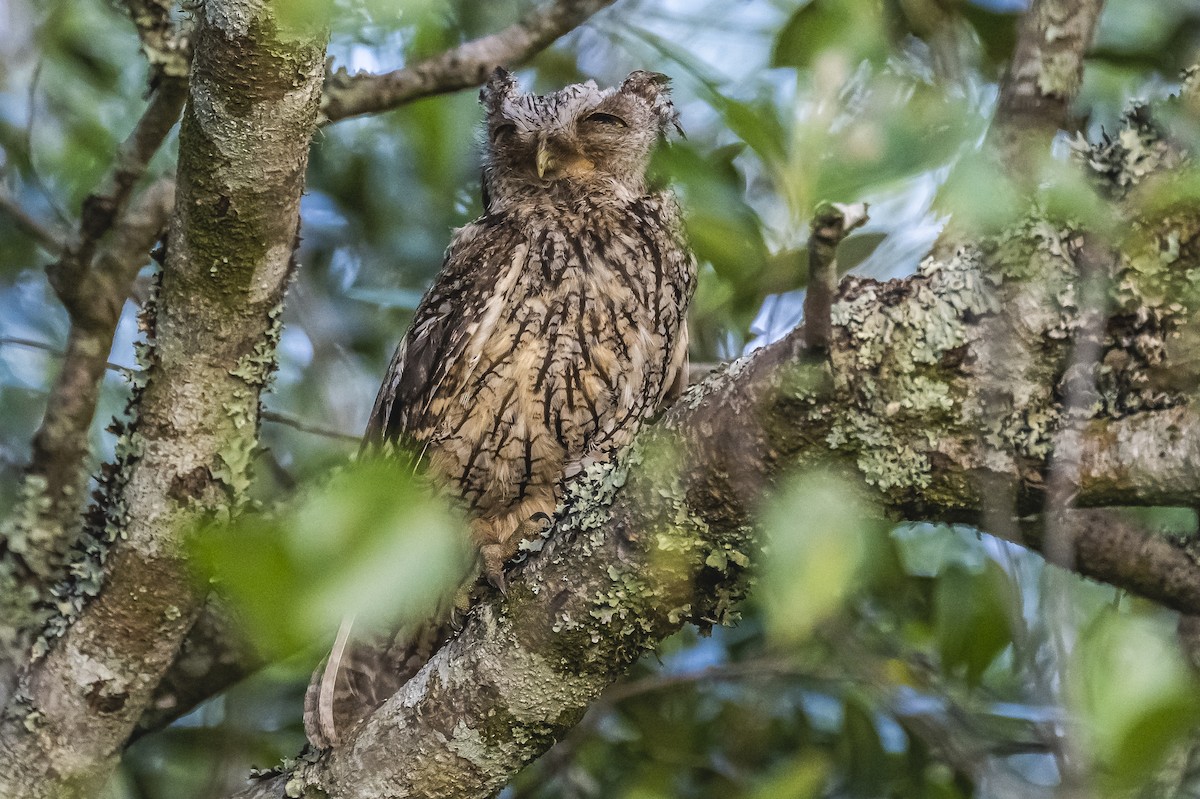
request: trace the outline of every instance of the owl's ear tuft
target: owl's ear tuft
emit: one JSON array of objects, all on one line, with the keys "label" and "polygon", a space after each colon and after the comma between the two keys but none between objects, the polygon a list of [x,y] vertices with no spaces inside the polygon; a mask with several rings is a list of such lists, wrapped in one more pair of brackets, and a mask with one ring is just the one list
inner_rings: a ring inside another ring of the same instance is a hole
[{"label": "owl's ear tuft", "polygon": [[503,67],[497,66],[487,82],[480,91],[480,102],[489,114],[493,114],[499,111],[504,99],[517,92],[517,81],[515,76]]},{"label": "owl's ear tuft", "polygon": [[683,131],[679,123],[679,115],[672,102],[669,76],[659,73],[641,70],[632,71],[619,88],[619,92],[638,96],[648,103],[658,119],[660,131],[664,136],[671,126],[682,136]]}]

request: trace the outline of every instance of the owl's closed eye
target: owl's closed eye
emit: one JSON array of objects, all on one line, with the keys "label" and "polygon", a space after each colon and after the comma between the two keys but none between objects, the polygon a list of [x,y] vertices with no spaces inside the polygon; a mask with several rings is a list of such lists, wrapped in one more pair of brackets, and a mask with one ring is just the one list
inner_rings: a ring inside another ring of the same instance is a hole
[{"label": "owl's closed eye", "polygon": [[665,76],[643,71],[634,72],[619,86],[601,91],[594,82],[574,85],[547,96],[519,93],[512,74],[498,69],[480,95],[487,112],[487,141],[485,149],[485,191],[490,203],[555,188],[572,193],[598,188],[636,195],[645,192],[645,173],[653,147],[672,125],[677,127],[677,115],[670,100]]}]

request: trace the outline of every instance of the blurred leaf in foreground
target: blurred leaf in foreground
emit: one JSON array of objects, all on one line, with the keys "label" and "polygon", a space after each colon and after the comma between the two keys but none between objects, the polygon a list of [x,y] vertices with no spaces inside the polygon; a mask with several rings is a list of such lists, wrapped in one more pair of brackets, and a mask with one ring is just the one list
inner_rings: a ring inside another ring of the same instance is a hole
[{"label": "blurred leaf in foreground", "polygon": [[880,527],[869,507],[848,484],[820,472],[799,476],[773,501],[763,517],[767,546],[763,557],[764,567],[759,596],[766,612],[768,633],[778,642],[794,644],[803,641],[815,625],[837,610],[861,578],[873,537]]},{"label": "blurred leaf in foreground", "polygon": [[473,560],[463,522],[403,464],[373,459],[348,466],[325,485],[313,489],[287,511],[277,516],[246,516],[224,525],[206,527],[193,537],[193,551],[204,574],[217,582],[239,607],[254,639],[267,651],[282,655],[329,637],[345,615],[355,614],[358,626],[396,626],[423,621],[449,602]]},{"label": "blurred leaf in foreground", "polygon": [[1104,612],[1084,633],[1073,655],[1070,692],[1086,743],[1085,753],[1092,759],[1100,796],[1127,796],[1129,791],[1152,775],[1175,744],[1181,743],[1200,721],[1200,698],[1196,678],[1185,663],[1171,627],[1149,619]]},{"label": "blurred leaf in foreground", "polygon": [[978,684],[985,671],[1013,638],[1012,625],[1009,614],[1014,602],[1008,576],[994,561],[986,561],[980,571],[973,571],[955,563],[945,570],[937,584],[935,601],[937,636],[943,671],[952,673],[962,666],[969,686]]}]

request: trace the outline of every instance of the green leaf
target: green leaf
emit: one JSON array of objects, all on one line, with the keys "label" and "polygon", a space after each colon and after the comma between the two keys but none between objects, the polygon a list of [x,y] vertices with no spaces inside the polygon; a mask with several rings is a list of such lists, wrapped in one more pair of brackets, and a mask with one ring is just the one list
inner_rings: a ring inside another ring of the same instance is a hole
[{"label": "green leaf", "polygon": [[854,234],[848,237],[838,245],[836,259],[839,272],[844,273],[853,269],[872,255],[888,234],[880,232],[871,232]]},{"label": "green leaf", "polygon": [[730,304],[725,315],[751,314],[759,305],[766,288],[762,282],[768,257],[760,218],[744,199],[744,178],[733,162],[745,148],[740,144],[718,148],[705,154],[691,144],[679,143],[661,151],[655,162],[655,173],[673,184],[686,209],[685,219],[692,248],[701,261],[711,264],[717,276],[734,291],[725,297]]},{"label": "green leaf", "polygon": [[1027,204],[1015,186],[1011,176],[1003,171],[995,159],[985,152],[974,152],[966,155],[956,163],[935,202],[935,211],[944,214],[953,214],[954,224],[960,228],[981,236],[996,233],[1017,220],[1019,216],[1027,211]]},{"label": "green leaf", "polygon": [[865,59],[877,63],[886,58],[888,48],[883,5],[875,0],[811,0],[793,13],[778,35],[772,52],[771,67],[811,67],[819,56],[834,50],[843,55],[852,67]]},{"label": "green leaf", "polygon": [[783,796],[792,799],[815,799],[822,796],[830,768],[826,759],[818,752],[805,751],[777,766],[764,778],[758,781],[754,788],[749,794],[749,799],[778,799]]},{"label": "green leaf", "polygon": [[796,478],[771,502],[763,517],[768,550],[764,554],[764,571],[758,596],[766,612],[769,635],[778,641],[795,644],[803,641],[813,626],[838,609],[846,597],[858,584],[879,526],[870,508],[850,486],[822,473],[810,473]]},{"label": "green leaf", "polygon": [[718,113],[725,125],[769,165],[778,165],[784,160],[788,145],[787,132],[776,104],[766,99],[746,101],[730,97],[719,89],[719,81],[712,73],[709,67],[677,44],[644,29],[634,27],[630,32],[684,69],[694,81],[699,94]]},{"label": "green leaf", "polygon": [[1071,659],[1069,695],[1084,727],[1088,750],[1096,766],[1105,795],[1114,797],[1127,795],[1129,789],[1151,776],[1174,744],[1184,741],[1200,721],[1200,685],[1183,659],[1170,620],[1133,617],[1105,611],[1085,630]]},{"label": "green leaf", "polygon": [[909,523],[898,526],[891,531],[891,536],[896,542],[901,561],[906,573],[913,576],[937,577],[952,563],[976,573],[983,568],[986,556],[982,552],[977,541],[978,533],[970,529],[930,523]]},{"label": "green leaf", "polygon": [[956,6],[964,18],[968,21],[979,37],[985,59],[993,71],[997,72],[1008,63],[1014,50],[1017,37],[1017,23],[1020,13],[997,11],[975,2],[959,2]]},{"label": "green leaf", "polygon": [[844,720],[838,748],[844,763],[843,769],[848,779],[848,788],[853,796],[879,796],[887,784],[889,759],[876,728],[873,711],[867,704],[856,697],[849,697],[844,704]]},{"label": "green leaf", "polygon": [[996,563],[988,561],[981,572],[973,572],[956,564],[947,568],[936,585],[935,610],[937,638],[943,671],[950,675],[963,667],[968,684],[975,685],[996,657],[1012,640],[1012,628],[1009,614],[1012,601],[1008,577]]},{"label": "green leaf", "polygon": [[358,629],[380,626],[391,628],[423,622],[447,605],[473,560],[463,520],[455,514],[401,463],[377,459],[350,465],[323,486],[308,489],[290,510],[275,516],[246,515],[227,524],[204,527],[190,538],[191,547],[203,576],[216,581],[235,602],[250,626],[250,634],[269,651],[281,656],[331,636],[344,616],[355,615]]}]

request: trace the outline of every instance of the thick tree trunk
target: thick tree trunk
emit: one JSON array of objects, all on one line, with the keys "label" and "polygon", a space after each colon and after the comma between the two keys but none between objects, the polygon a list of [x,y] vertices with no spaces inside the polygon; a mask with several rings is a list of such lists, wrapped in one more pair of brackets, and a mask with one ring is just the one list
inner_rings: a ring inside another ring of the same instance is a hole
[{"label": "thick tree trunk", "polygon": [[42,641],[0,723],[0,795],[7,797],[92,797],[98,793],[202,605],[205,592],[186,571],[180,539],[203,517],[236,511],[249,480],[248,471],[257,436],[259,397],[273,370],[282,300],[289,280],[310,138],[315,124],[324,66],[324,33],[279,30],[270,5],[258,0],[209,0],[201,9],[188,101],[181,128],[177,199],[156,307],[146,315],[148,342],[132,408],[134,419],[120,438],[117,465],[104,476],[104,499],[92,521],[89,558],[74,567],[79,576],[58,603],[64,615],[51,628],[65,633]]}]

